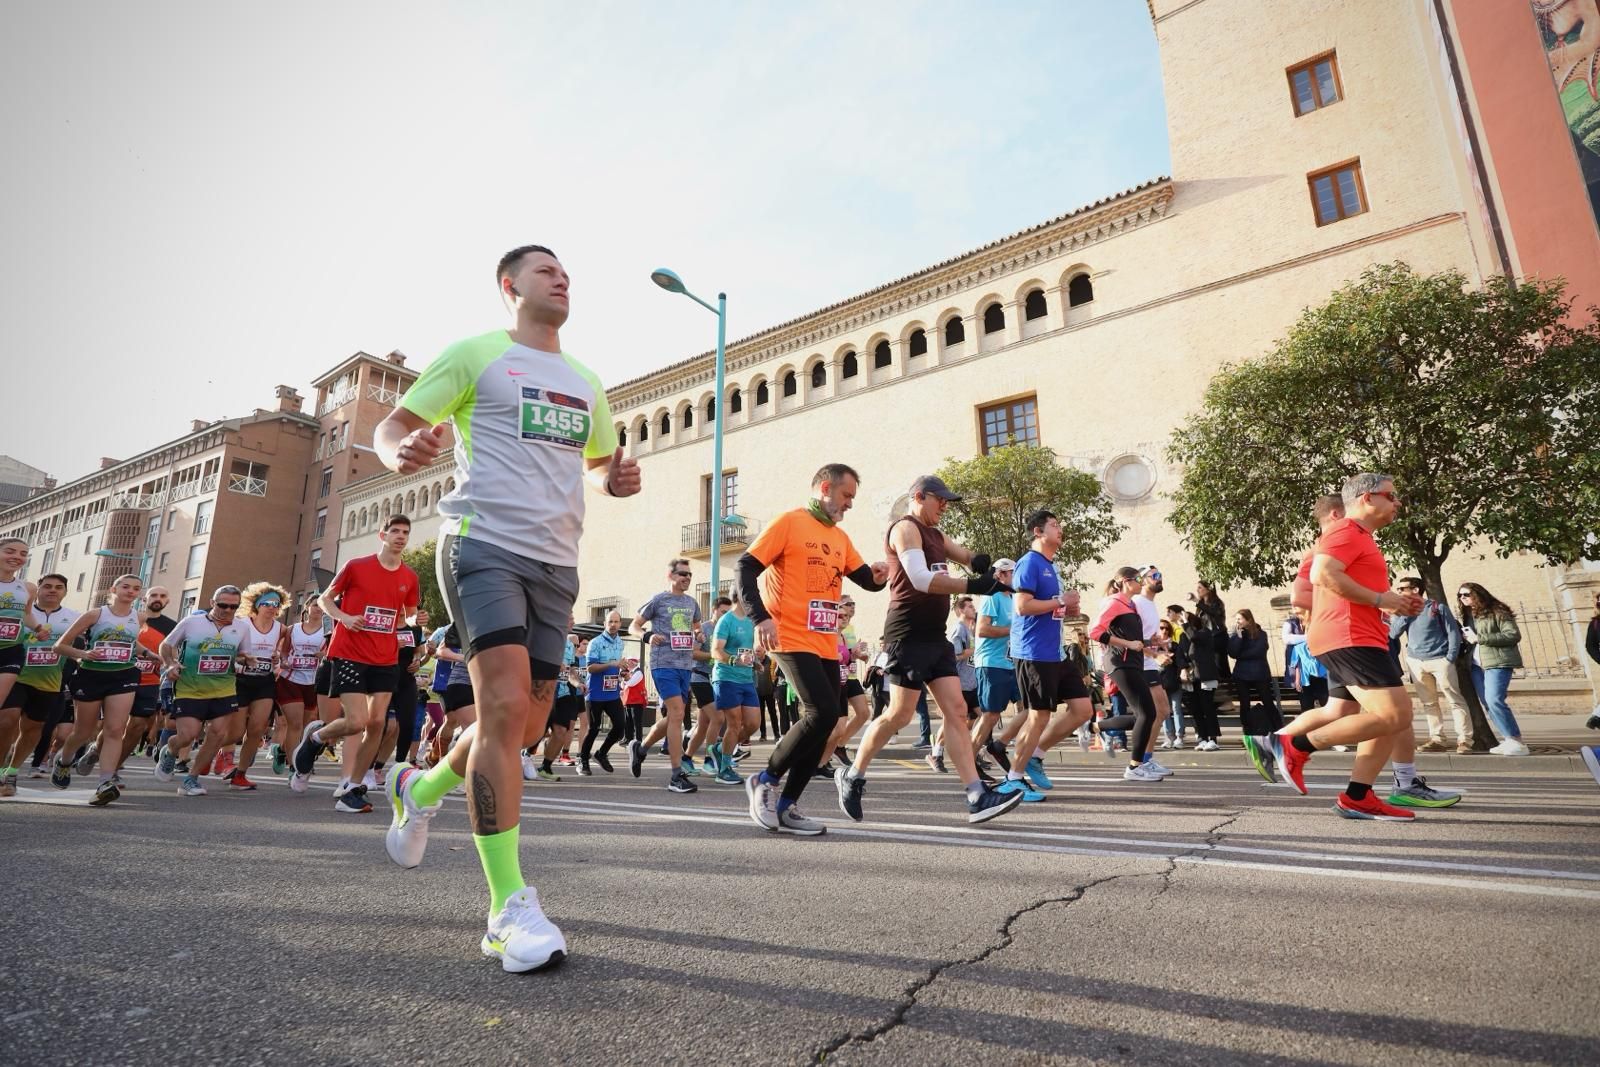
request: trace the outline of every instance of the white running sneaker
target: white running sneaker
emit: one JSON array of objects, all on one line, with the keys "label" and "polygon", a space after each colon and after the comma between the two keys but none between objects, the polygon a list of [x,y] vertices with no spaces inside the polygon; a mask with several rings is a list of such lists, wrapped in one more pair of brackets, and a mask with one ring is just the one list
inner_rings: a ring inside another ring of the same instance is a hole
[{"label": "white running sneaker", "polygon": [[1172,748],[1177,750],[1181,750],[1185,747],[1182,737],[1173,739]]},{"label": "white running sneaker", "polygon": [[290,773],[289,786],[291,791],[298,794],[302,794],[306,793],[308,788],[309,776],[303,775],[296,771]]},{"label": "white running sneaker", "polygon": [[542,913],[535,888],[525,887],[507,899],[502,910],[489,920],[487,930],[479,945],[485,957],[500,959],[504,971],[515,973],[531,971],[560,962],[566,955],[567,948],[562,932]]},{"label": "white running sneaker", "polygon": [[751,818],[759,827],[769,831],[778,831],[779,825],[776,810],[776,791],[772,786],[761,784],[758,773],[747,776],[745,783],[749,804],[748,810]]},{"label": "white running sneaker", "polygon": [[778,832],[806,836],[816,836],[826,832],[826,825],[820,821],[804,816],[795,805],[791,805],[778,815]]},{"label": "white running sneaker", "polygon": [[420,865],[426,847],[429,823],[442,806],[442,800],[428,807],[419,807],[412,798],[411,787],[422,772],[408,765],[402,765],[390,775],[384,789],[393,811],[392,821],[386,836],[386,849],[392,861],[403,868],[411,869]]},{"label": "white running sneaker", "polygon": [[1527,745],[1520,740],[1508,738],[1499,745],[1491,749],[1492,754],[1513,757],[1526,756],[1530,754],[1530,750]]},{"label": "white running sneaker", "polygon": [[536,760],[530,755],[525,754],[522,758],[521,764],[522,768],[522,776],[525,781],[533,781],[537,779],[538,764]]},{"label": "white running sneaker", "polygon": [[1171,738],[1163,737],[1158,744],[1158,749],[1163,750],[1168,750],[1174,747]]},{"label": "white running sneaker", "polygon": [[1144,762],[1144,766],[1156,773],[1159,777],[1164,778],[1171,776],[1173,771],[1161,764],[1153,758]]},{"label": "white running sneaker", "polygon": [[1157,782],[1163,780],[1163,776],[1150,769],[1148,763],[1143,763],[1133,767],[1126,768],[1123,773],[1123,779],[1128,781]]}]

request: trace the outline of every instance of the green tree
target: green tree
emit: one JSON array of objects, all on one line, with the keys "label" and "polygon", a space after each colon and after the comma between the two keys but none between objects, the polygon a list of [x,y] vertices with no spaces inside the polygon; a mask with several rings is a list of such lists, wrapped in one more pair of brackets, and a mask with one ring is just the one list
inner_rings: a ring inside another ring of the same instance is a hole
[{"label": "green tree", "polygon": [[1474,289],[1458,271],[1422,276],[1403,264],[1375,266],[1303,316],[1264,358],[1226,366],[1209,382],[1200,412],[1174,436],[1167,454],[1184,469],[1170,519],[1205,575],[1224,584],[1285,585],[1316,532],[1310,505],[1353,473],[1372,470],[1393,475],[1402,505],[1398,519],[1378,536],[1390,560],[1421,575],[1431,596],[1448,605],[1440,571],[1453,552],[1468,545],[1503,556],[1529,550],[1556,564],[1584,556],[1600,526],[1600,462],[1600,334],[1590,316],[1575,316],[1559,282],[1528,281],[1514,287],[1500,279]]},{"label": "green tree", "polygon": [[435,561],[436,551],[436,540],[430,540],[420,545],[406,550],[402,556],[404,563],[417,574],[419,583],[419,606],[428,612],[434,625],[443,625],[449,620],[438,583]]},{"label": "green tree", "polygon": [[1060,517],[1064,539],[1056,560],[1059,571],[1070,580],[1084,563],[1103,561],[1103,553],[1126,529],[1112,515],[1112,506],[1096,476],[1059,464],[1052,449],[1037,446],[1009,445],[968,460],[947,459],[937,473],[965,501],[948,511],[941,525],[955,540],[996,557],[1020,558],[1029,548],[1032,538],[1024,526],[1027,515],[1040,508],[1048,509]]}]

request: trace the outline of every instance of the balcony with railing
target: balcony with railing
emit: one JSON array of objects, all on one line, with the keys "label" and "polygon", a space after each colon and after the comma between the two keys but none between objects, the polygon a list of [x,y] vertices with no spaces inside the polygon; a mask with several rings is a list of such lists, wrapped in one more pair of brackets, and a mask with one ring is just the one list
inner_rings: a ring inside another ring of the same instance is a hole
[{"label": "balcony with railing", "polygon": [[87,520],[83,517],[79,517],[64,524],[61,529],[59,536],[63,538],[72,536],[83,531]]},{"label": "balcony with railing", "polygon": [[[688,558],[710,559],[713,522],[706,521],[682,526],[680,551]],[[722,524],[721,549],[725,552],[734,549],[744,550],[759,534],[760,526],[758,522],[740,517],[725,519]]]},{"label": "balcony with railing", "polygon": [[228,491],[241,494],[262,497],[267,496],[267,479],[241,474],[229,474]]},{"label": "balcony with railing", "polygon": [[399,399],[403,396],[404,392],[373,384],[367,387],[366,398],[392,407],[398,404]]},{"label": "balcony with railing", "polygon": [[338,440],[331,436],[323,441],[317,450],[314,459],[319,460],[329,458],[336,454],[345,450],[346,445],[341,434]]},{"label": "balcony with railing", "polygon": [[130,509],[135,510],[147,510],[162,506],[166,496],[165,492],[143,493],[129,491],[113,495],[111,499],[110,510]]},{"label": "balcony with railing", "polygon": [[351,385],[327,396],[318,410],[318,416],[325,415],[345,405],[357,397],[357,389]]},{"label": "balcony with railing", "polygon": [[214,473],[201,480],[199,487],[199,493],[204,494],[211,493],[216,491],[220,483],[220,473]]}]

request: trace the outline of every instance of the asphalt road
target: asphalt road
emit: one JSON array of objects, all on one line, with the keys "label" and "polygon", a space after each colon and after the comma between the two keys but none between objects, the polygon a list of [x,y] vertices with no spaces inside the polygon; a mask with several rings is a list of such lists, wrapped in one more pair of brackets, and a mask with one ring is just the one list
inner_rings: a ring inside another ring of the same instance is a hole
[{"label": "asphalt road", "polygon": [[425,865],[411,872],[390,866],[381,844],[387,817],[335,815],[324,776],[301,798],[267,774],[261,792],[180,799],[134,758],[125,797],[107,810],[87,808],[88,790],[26,780],[16,800],[0,801],[0,857],[10,906],[0,924],[11,956],[0,977],[0,1064],[720,1063],[976,1064],[981,1062],[1283,1064],[1600,1063],[1600,974],[1591,945],[1600,905],[1600,787],[1562,756],[1475,763],[1430,780],[1470,791],[1462,805],[1403,824],[1343,821],[1328,810],[1343,777],[1331,756],[1313,766],[1311,797],[1263,784],[1233,752],[1162,756],[1179,774],[1162,784],[1123,783],[1108,764],[1085,758],[1058,767],[1050,799],[979,828],[966,825],[956,782],[909,759],[882,763],[869,780],[866,823],[847,822],[820,781],[801,807],[831,824],[819,840],[769,836],[748,823],[742,790],[705,784],[695,796],[669,795],[659,759],[636,781],[624,775],[528,784],[524,804],[523,865],[573,949],[564,965],[541,974],[509,976],[477,953],[486,897],[460,796],[436,819]]}]

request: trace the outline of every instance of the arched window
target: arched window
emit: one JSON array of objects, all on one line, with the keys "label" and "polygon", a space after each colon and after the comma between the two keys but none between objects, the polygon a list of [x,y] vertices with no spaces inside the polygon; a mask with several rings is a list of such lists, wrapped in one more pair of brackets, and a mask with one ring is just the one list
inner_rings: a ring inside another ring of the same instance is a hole
[{"label": "arched window", "polygon": [[638,439],[641,443],[649,440],[649,423],[647,419],[639,425],[638,434]]},{"label": "arched window", "polygon": [[785,397],[792,397],[796,395],[797,391],[797,377],[794,371],[789,371],[785,376],[782,383],[782,395]]},{"label": "arched window", "polygon": [[1003,331],[1005,327],[1005,316],[1003,307],[998,301],[985,308],[983,319],[983,327],[985,335]]},{"label": "arched window", "polygon": [[729,408],[730,412],[736,414],[742,411],[742,392],[736,388],[731,393],[729,399]]},{"label": "arched window", "polygon": [[693,408],[691,406],[683,408],[681,423],[682,428],[686,429],[692,427],[693,423]]},{"label": "arched window", "polygon": [[810,375],[810,383],[813,390],[821,389],[825,386],[826,380],[826,369],[824,364],[820,361],[813,366]]},{"label": "arched window", "polygon": [[770,397],[768,383],[764,381],[758,385],[756,392],[756,406],[762,406],[768,404]]},{"label": "arched window", "polygon": [[928,349],[926,331],[919,328],[910,335],[908,349],[909,358],[925,355]]},{"label": "arched window", "polygon": [[419,493],[419,508],[426,510],[429,504],[430,498],[430,490],[428,486],[423,486]]},{"label": "arched window", "polygon": [[670,414],[663,413],[660,420],[659,427],[660,435],[664,437],[670,434],[671,430],[671,425]]},{"label": "arched window", "polygon": [[433,483],[432,497],[435,502],[439,501],[443,494],[442,486],[438,483]]},{"label": "arched window", "polygon": [[964,342],[964,326],[962,320],[959,316],[954,316],[944,325],[944,342],[946,346],[956,345]]},{"label": "arched window", "polygon": [[349,517],[347,528],[347,536],[353,536],[357,531],[357,525],[358,519],[356,514],[352,512]]},{"label": "arched window", "polygon": [[416,493],[412,491],[407,494],[405,510],[405,514],[414,514],[416,510]]},{"label": "arched window", "polygon": [[456,486],[453,477],[451,477],[446,479],[445,486],[444,486],[446,493],[452,492]]},{"label": "arched window", "polygon": [[385,500],[382,507],[382,519],[387,520],[393,513],[392,502]]},{"label": "arched window", "polygon": [[1024,318],[1029,321],[1044,317],[1047,313],[1045,295],[1042,289],[1034,289],[1026,295],[1024,309]]},{"label": "arched window", "polygon": [[397,493],[397,495],[394,499],[393,504],[393,514],[406,514],[404,507],[404,501],[402,495]]},{"label": "arched window", "polygon": [[882,340],[874,347],[873,363],[874,369],[883,369],[892,366],[892,353],[890,343],[886,340]]},{"label": "arched window", "polygon": [[617,427],[617,433],[619,446],[627,446],[627,429],[624,425]]},{"label": "arched window", "polygon": [[858,372],[857,358],[855,353],[852,351],[845,354],[841,366],[841,378],[852,378],[856,376]]},{"label": "arched window", "polygon": [[1087,274],[1080,274],[1070,280],[1068,288],[1068,301],[1069,307],[1076,307],[1094,300],[1092,282]]},{"label": "arched window", "polygon": [[366,509],[362,509],[359,513],[359,527],[362,532],[366,531],[369,525],[368,515]]},{"label": "arched window", "polygon": [[707,399],[705,408],[704,421],[709,423],[715,421],[716,417],[716,399],[713,397]]}]

